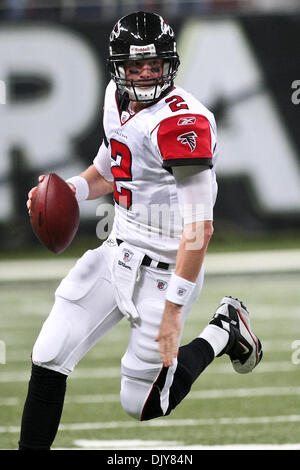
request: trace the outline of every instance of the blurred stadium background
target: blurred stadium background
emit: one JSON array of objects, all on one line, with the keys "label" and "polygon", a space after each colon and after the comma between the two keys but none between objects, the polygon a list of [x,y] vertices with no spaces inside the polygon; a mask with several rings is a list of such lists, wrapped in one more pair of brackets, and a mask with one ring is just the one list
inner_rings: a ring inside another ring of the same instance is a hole
[{"label": "blurred stadium background", "polygon": [[207,322],[222,295],[240,296],[249,307],[265,348],[264,363],[249,377],[230,375],[227,362],[221,358],[195,386],[191,398],[166,421],[157,440],[157,424],[139,427],[126,417],[118,404],[119,362],[126,345],[128,325],[123,323],[82,361],[70,382],[68,398],[56,447],[73,448],[122,448],[229,445],[236,446],[282,445],[300,448],[299,428],[300,298],[299,290],[300,252],[300,87],[299,47],[300,0],[166,0],[162,1],[112,0],[1,0],[0,5],[0,313],[0,449],[16,449],[17,435],[30,366],[30,350],[41,325],[51,306],[55,286],[81,253],[100,244],[101,205],[109,200],[82,203],[80,229],[71,247],[58,257],[40,245],[31,229],[25,204],[28,190],[36,184],[37,175],[51,171],[67,177],[77,174],[93,160],[102,139],[101,122],[104,89],[108,78],[106,67],[108,37],[114,23],[120,16],[141,9],[160,13],[172,24],[177,35],[181,66],[176,83],[187,88],[215,113],[219,137],[219,159],[218,168],[219,194],[215,210],[215,232],[207,258],[207,277],[204,292],[194,309],[185,336],[186,341]]}]

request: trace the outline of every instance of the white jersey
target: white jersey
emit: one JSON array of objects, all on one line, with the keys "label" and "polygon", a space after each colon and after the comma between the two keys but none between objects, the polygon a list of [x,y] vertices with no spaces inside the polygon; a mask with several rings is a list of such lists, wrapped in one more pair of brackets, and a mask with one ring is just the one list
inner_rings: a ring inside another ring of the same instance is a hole
[{"label": "white jersey", "polygon": [[94,161],[95,166],[105,179],[114,182],[115,216],[113,231],[115,237],[138,247],[154,260],[169,263],[175,263],[182,232],[182,218],[179,211],[176,184],[172,171],[173,166],[202,165],[214,168],[216,161],[216,127],[213,114],[194,97],[180,87],[174,87],[171,92],[152,105],[133,115],[126,110],[122,111],[119,106],[115,84],[112,80],[107,87],[104,104],[103,125],[106,138],[107,150],[100,149]]}]

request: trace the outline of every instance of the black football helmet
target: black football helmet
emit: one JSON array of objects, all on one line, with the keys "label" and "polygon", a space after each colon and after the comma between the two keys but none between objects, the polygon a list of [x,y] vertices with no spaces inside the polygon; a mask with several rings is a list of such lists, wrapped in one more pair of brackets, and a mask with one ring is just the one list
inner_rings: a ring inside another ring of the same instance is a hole
[{"label": "black football helmet", "polygon": [[[157,14],[139,11],[123,17],[116,23],[110,35],[109,52],[109,70],[112,78],[115,82],[120,93],[127,92],[130,100],[142,102],[153,102],[157,100],[171,88],[180,62],[176,49],[176,43],[174,31],[164,19]],[[143,80],[143,86],[139,85],[139,80],[132,80],[128,81],[125,77],[124,61],[131,60],[138,60],[151,59],[158,58],[163,59],[163,76],[157,80],[149,79],[149,87],[145,89],[145,80]]]}]

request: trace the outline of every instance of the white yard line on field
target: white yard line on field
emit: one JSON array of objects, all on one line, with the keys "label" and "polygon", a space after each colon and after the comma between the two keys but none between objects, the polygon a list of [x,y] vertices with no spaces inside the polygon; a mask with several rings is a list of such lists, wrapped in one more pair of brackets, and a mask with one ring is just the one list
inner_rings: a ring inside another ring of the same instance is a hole
[{"label": "white yard line on field", "polygon": [[[23,351],[27,349],[27,344],[19,345],[13,344],[13,340],[9,341],[8,342],[5,337],[5,342],[7,349],[9,352],[9,357],[7,357],[7,362],[11,365],[15,363],[25,363],[27,368],[29,361],[29,353],[25,355]],[[270,340],[264,340],[263,345],[263,349],[264,353],[269,352],[290,352],[291,355],[293,351],[292,344],[294,340],[279,340],[274,339]],[[106,348],[109,349],[109,355],[110,359],[116,360],[120,360],[123,353],[116,349],[111,350],[111,337],[110,339],[110,343],[105,345],[105,350],[103,343],[101,348],[98,349],[96,348],[88,353],[90,359],[96,362],[99,358],[103,364],[103,359],[105,356],[105,352]],[[13,346],[10,349],[9,346]],[[300,339],[300,332],[299,337]]]},{"label": "white yard line on field", "polygon": [[112,449],[124,449],[128,450],[143,449],[171,449],[180,448],[185,445],[181,442],[175,441],[161,441],[133,439],[131,440],[125,440],[120,439],[116,440],[96,440],[78,439],[73,442],[74,445],[83,449],[99,449],[103,450]]},{"label": "white yard line on field", "polygon": [[21,400],[17,397],[3,397],[1,398],[0,399],[0,405],[1,407],[8,406],[17,406],[21,404]]},{"label": "white yard line on field", "polygon": [[[80,448],[80,450],[106,450],[110,449],[123,450],[150,450],[148,449],[157,450],[189,450],[187,449],[194,450],[300,450],[300,443],[274,444],[240,444],[218,445],[209,446],[207,445],[184,445],[184,443],[173,441],[174,442],[165,441],[131,440],[97,440],[79,439],[72,442],[76,446],[73,450]],[[153,453],[152,462],[158,464],[157,456]]]},{"label": "white yard line on field", "polygon": [[[107,368],[96,367],[94,368],[84,368],[75,370],[70,376],[70,380],[91,379],[102,379],[121,378],[121,372],[119,367]],[[290,362],[263,362],[253,372],[252,374],[288,372],[293,372],[297,371],[297,365],[295,365]],[[5,366],[1,366],[0,373],[0,383],[7,383],[28,381],[30,375],[30,371],[24,372],[2,372]],[[214,364],[204,372],[206,374],[230,374],[234,373],[231,364]]]},{"label": "white yard line on field", "polygon": [[[221,253],[209,253],[206,255],[205,268],[207,275],[233,274],[247,274],[286,272],[294,273],[300,272],[300,250],[272,250],[268,251],[257,251],[243,252]],[[70,268],[74,266],[76,259],[71,258],[34,260],[24,260],[0,261],[0,281],[23,281],[38,280],[43,281],[60,279],[66,275]]]},{"label": "white yard line on field", "polygon": [[[58,431],[83,431],[88,430],[121,429],[129,429],[145,427],[149,428],[176,427],[210,426],[231,425],[271,424],[290,423],[296,423],[300,422],[300,415],[279,415],[279,416],[235,417],[208,418],[198,419],[158,419],[151,421],[122,421],[78,423],[61,424]],[[4,434],[15,433],[19,433],[21,427],[17,426],[0,426],[0,433]]]},{"label": "white yard line on field", "polygon": [[283,272],[300,272],[300,250],[271,250],[269,251],[263,251],[223,253],[208,253],[205,259],[205,267],[207,274],[215,275],[218,274],[251,274]]},{"label": "white yard line on field", "polygon": [[[300,395],[300,387],[265,387],[251,388],[229,389],[212,389],[195,391],[191,391],[186,399],[191,400],[199,400],[235,398],[271,396],[275,397],[278,396],[295,396]],[[94,394],[92,395],[71,395],[66,397],[65,404],[87,404],[110,403],[120,403],[120,398],[119,394]],[[17,406],[21,404],[21,399],[14,397],[5,397],[0,399],[0,406]]]}]

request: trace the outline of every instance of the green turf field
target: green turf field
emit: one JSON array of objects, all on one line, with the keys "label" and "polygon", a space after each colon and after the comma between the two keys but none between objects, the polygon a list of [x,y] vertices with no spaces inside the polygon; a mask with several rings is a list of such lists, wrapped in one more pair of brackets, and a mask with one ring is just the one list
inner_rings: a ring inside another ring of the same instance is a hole
[{"label": "green turf field", "polygon": [[[140,423],[126,415],[119,404],[120,372],[120,358],[125,350],[130,326],[125,319],[98,345],[81,361],[73,375],[68,381],[67,396],[59,432],[52,448],[160,448],[199,446],[266,444],[300,444],[300,300],[299,275],[275,274],[268,276],[207,276],[201,297],[195,306],[186,325],[183,342],[191,340],[207,323],[223,295],[237,296],[243,300],[251,313],[256,333],[261,338],[264,349],[263,361],[253,373],[241,376],[233,371],[227,357],[217,358],[194,385],[190,396],[167,418]],[[52,304],[53,292],[57,282],[45,283],[0,283],[1,316],[0,345],[0,442],[0,449],[17,449],[20,421],[30,368],[30,353],[35,338]]]}]

